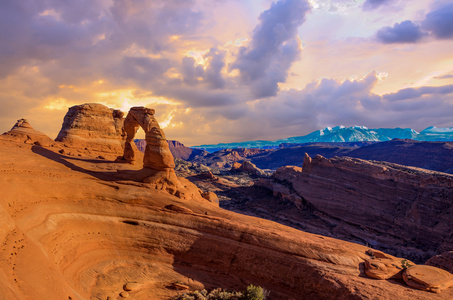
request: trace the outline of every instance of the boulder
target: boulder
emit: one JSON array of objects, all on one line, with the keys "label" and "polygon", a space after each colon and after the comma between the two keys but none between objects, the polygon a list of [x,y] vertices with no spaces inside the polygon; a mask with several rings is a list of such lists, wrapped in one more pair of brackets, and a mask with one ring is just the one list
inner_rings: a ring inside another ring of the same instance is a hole
[{"label": "boulder", "polygon": [[26,119],[19,119],[10,131],[4,133],[2,136],[5,139],[29,144],[33,144],[45,147],[47,147],[55,145],[55,142],[46,135],[40,131],[36,130],[30,125]]},{"label": "boulder", "polygon": [[91,103],[77,105],[70,108],[64,118],[62,127],[55,141],[61,142],[67,147],[118,154],[119,155],[123,152],[124,136],[123,131],[124,113],[119,110],[111,109],[101,104]]},{"label": "boulder", "polygon": [[365,271],[366,275],[372,278],[383,280],[388,279],[401,279],[402,273],[404,269],[402,265],[402,259],[396,258],[387,257],[385,258],[373,258],[365,260]]},{"label": "boulder", "polygon": [[417,289],[438,293],[452,286],[453,286],[453,275],[446,271],[432,266],[422,265],[416,265],[406,269],[402,275],[404,280],[408,285]]}]

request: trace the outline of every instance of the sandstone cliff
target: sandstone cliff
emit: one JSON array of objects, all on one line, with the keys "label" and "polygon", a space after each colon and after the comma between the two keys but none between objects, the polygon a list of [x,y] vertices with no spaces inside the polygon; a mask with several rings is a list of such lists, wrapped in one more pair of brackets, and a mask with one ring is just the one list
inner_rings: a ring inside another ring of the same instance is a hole
[{"label": "sandstone cliff", "polygon": [[77,105],[70,108],[65,116],[61,129],[55,141],[62,142],[66,147],[110,153],[119,155],[123,153],[124,135],[122,130],[124,119],[124,113],[119,110],[111,109],[101,104],[91,103],[86,104]]},{"label": "sandstone cliff", "polygon": [[[446,174],[388,163],[362,160],[345,157],[328,159],[318,155],[312,159],[307,155],[304,160],[303,167],[282,167],[277,170],[272,180],[262,181],[260,185],[271,189],[275,195],[286,201],[292,202],[300,211],[299,221],[307,226],[308,230],[341,238],[358,241],[394,254],[408,257],[419,262],[453,248],[453,176]],[[296,222],[297,218],[293,215],[292,220]]]}]

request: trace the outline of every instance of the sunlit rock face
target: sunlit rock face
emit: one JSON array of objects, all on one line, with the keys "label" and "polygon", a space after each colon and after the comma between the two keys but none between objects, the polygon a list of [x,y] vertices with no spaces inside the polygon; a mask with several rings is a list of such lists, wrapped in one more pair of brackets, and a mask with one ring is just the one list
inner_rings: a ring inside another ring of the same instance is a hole
[{"label": "sunlit rock face", "polygon": [[10,131],[6,132],[1,136],[2,138],[18,142],[43,146],[51,146],[56,143],[46,135],[40,131],[36,130],[31,126],[27,120],[22,118],[17,121]]},{"label": "sunlit rock face", "polygon": [[124,136],[123,131],[124,113],[119,110],[111,109],[101,104],[91,103],[86,104],[77,105],[70,108],[64,118],[63,125],[55,141],[61,142],[67,147],[90,150],[110,153],[114,153],[120,155],[123,151]]},{"label": "sunlit rock face", "polygon": [[129,162],[135,161],[136,153],[136,147],[133,140],[138,129],[142,127],[145,133],[146,146],[144,160],[144,167],[162,171],[169,169],[174,169],[175,165],[173,156],[170,151],[165,135],[154,116],[155,110],[143,107],[133,107],[130,110],[124,122],[124,130],[126,134],[126,138],[124,154],[124,159]]}]

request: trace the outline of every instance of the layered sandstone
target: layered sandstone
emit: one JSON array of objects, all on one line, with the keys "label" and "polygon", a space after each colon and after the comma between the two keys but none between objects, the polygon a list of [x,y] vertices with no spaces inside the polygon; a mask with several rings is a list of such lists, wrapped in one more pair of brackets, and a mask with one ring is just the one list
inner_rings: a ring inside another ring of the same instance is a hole
[{"label": "layered sandstone", "polygon": [[[280,167],[274,175],[273,180],[262,182],[261,186],[271,188],[275,195],[294,202],[295,206],[300,208],[300,222],[317,224],[315,230],[323,234],[327,232],[332,236],[361,242],[395,254],[408,257],[419,262],[453,247],[453,176],[446,174],[388,163],[362,160],[345,157],[328,159],[321,156],[310,158],[307,154],[302,168],[292,167]],[[314,216],[307,219],[307,215]]]},{"label": "layered sandstone", "polygon": [[93,103],[86,103],[88,104],[77,105],[70,108],[65,116],[61,129],[55,141],[61,142],[67,147],[102,152],[111,153],[119,155],[123,153],[124,135],[123,131],[124,113],[119,110],[109,108],[101,104]]},{"label": "layered sandstone", "polygon": [[175,283],[192,289],[213,288],[218,287],[241,290],[249,284],[259,285],[270,291],[271,299],[447,299],[453,298],[453,289],[448,289],[436,294],[408,288],[393,282],[369,279],[364,276],[363,263],[370,257],[365,246],[307,233],[268,221],[223,210],[203,199],[184,200],[161,190],[150,189],[147,185],[122,178],[118,170],[133,172],[140,170],[134,165],[93,160],[92,158],[70,158],[46,148],[0,141],[0,188],[2,195],[0,202],[0,240],[2,247],[0,254],[0,294],[6,299],[120,299],[128,295],[130,299],[168,299],[179,292],[174,289]]},{"label": "layered sandstone", "polygon": [[123,158],[129,162],[134,162],[136,157],[137,149],[134,142],[134,138],[136,133],[140,127],[144,130],[146,145],[143,165],[144,167],[159,171],[163,171],[175,168],[174,159],[169,149],[169,147],[164,132],[159,126],[157,121],[154,117],[155,110],[143,107],[132,107],[128,113],[124,122],[124,129],[126,136]]},{"label": "layered sandstone", "polygon": [[427,261],[426,260],[426,265],[429,265],[443,269],[453,274],[453,251],[447,251],[447,252],[437,255],[431,258]]},{"label": "layered sandstone", "polygon": [[55,142],[43,133],[33,128],[26,119],[19,119],[10,131],[6,132],[0,136],[3,138],[14,141],[23,143],[39,145],[47,147],[50,146],[55,145]]},{"label": "layered sandstone", "polygon": [[262,177],[267,175],[263,170],[259,169],[256,165],[251,162],[246,160],[242,164],[238,163],[234,163],[230,171],[231,172],[245,172],[257,177]]}]

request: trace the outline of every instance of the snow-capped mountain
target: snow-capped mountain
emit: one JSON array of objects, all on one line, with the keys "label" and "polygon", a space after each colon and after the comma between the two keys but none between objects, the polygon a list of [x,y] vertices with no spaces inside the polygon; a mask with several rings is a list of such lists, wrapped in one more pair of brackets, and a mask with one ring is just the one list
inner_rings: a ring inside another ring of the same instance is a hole
[{"label": "snow-capped mountain", "polygon": [[222,149],[241,148],[262,148],[260,149],[277,148],[280,144],[287,143],[296,143],[329,142],[344,142],[377,141],[388,141],[395,138],[404,139],[411,139],[423,141],[453,141],[453,128],[439,128],[431,126],[419,132],[409,128],[385,128],[369,129],[363,126],[354,126],[350,127],[340,126],[334,127],[327,127],[323,129],[315,131],[307,135],[294,137],[272,141],[259,140],[255,141],[248,141],[236,143],[224,143],[209,145],[203,145],[191,147],[202,149],[211,152],[217,151]]}]

